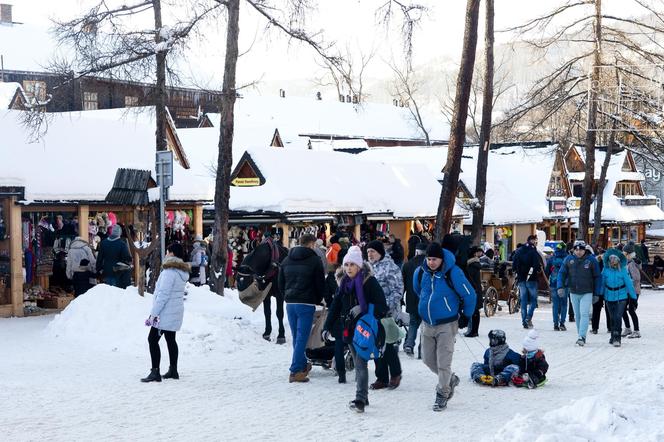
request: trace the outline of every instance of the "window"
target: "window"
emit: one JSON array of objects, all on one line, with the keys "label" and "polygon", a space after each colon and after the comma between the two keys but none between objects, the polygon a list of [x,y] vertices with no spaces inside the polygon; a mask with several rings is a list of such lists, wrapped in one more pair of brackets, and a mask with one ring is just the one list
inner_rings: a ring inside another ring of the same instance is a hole
[{"label": "window", "polygon": [[46,83],[43,81],[38,81],[24,80],[23,83],[23,88],[25,93],[28,98],[33,98],[39,101],[46,101]]},{"label": "window", "polygon": [[575,197],[582,197],[583,191],[583,184],[581,183],[575,183],[572,185],[573,195]]},{"label": "window", "polygon": [[552,175],[550,179],[548,192],[548,196],[552,197],[553,196],[565,196],[565,191],[561,176]]},{"label": "window", "polygon": [[631,182],[620,182],[616,184],[616,188],[614,194],[617,196],[622,197],[636,195],[640,195],[638,188],[637,183]]},{"label": "window", "polygon": [[125,107],[133,107],[138,106],[138,97],[136,96],[125,96],[125,100],[124,98],[125,103]]},{"label": "window", "polygon": [[83,109],[86,110],[97,110],[98,108],[98,94],[95,92],[84,92],[83,95]]}]

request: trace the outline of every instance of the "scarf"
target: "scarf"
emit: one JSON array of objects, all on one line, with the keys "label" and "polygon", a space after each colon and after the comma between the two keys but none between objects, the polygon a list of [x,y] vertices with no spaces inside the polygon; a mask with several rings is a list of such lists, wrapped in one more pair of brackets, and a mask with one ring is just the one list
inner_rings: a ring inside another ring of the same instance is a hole
[{"label": "scarf", "polygon": [[347,276],[344,279],[342,283],[343,290],[344,290],[350,293],[354,291],[359,304],[361,308],[362,314],[368,313],[368,306],[364,295],[363,288],[364,276],[364,271],[362,270],[352,279]]},{"label": "scarf", "polygon": [[498,365],[502,364],[509,350],[509,347],[507,343],[499,345],[492,347],[490,347],[489,362],[490,373],[492,376],[497,373],[494,373],[494,368]]}]

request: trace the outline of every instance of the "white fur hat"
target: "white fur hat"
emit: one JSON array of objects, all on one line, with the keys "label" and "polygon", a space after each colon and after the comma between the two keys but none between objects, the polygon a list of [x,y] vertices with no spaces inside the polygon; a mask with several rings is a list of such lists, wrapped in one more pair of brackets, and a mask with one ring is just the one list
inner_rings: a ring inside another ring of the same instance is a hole
[{"label": "white fur hat", "polygon": [[529,331],[523,342],[523,349],[528,352],[535,351],[539,349],[539,343],[538,341],[539,335],[537,331],[533,329]]},{"label": "white fur hat", "polygon": [[358,267],[362,267],[363,263],[362,250],[357,246],[351,246],[346,254],[343,259],[343,264],[346,264],[348,262],[356,264]]}]

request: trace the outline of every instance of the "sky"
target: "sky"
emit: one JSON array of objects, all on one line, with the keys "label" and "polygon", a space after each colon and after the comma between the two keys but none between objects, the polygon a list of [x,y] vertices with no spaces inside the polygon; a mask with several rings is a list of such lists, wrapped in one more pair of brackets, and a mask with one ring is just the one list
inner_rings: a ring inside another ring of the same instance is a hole
[{"label": "sky", "polygon": [[[396,12],[391,26],[387,28],[377,23],[376,9],[387,0],[319,0],[311,2],[318,6],[307,15],[306,28],[313,32],[320,31],[326,42],[335,42],[335,47],[351,53],[354,58],[361,54],[376,53],[366,72],[366,78],[385,79],[392,76],[386,63],[392,60],[402,61],[404,57],[399,25],[400,15]],[[240,53],[248,52],[240,58],[238,65],[238,81],[240,85],[255,82],[270,85],[309,82],[315,89],[315,79],[322,76],[324,72],[311,49],[298,43],[290,42],[275,30],[265,31],[265,20],[249,9],[247,3],[241,3],[240,36]],[[453,71],[459,62],[462,45],[466,2],[462,0],[419,0],[429,8],[414,33],[413,63],[415,67]],[[213,89],[220,88],[223,74],[223,49],[225,45],[225,23],[222,19],[206,24],[203,37],[193,42],[185,54],[182,75],[191,83]],[[52,18],[71,18],[99,0],[0,0],[14,5],[14,20],[48,27]],[[500,30],[523,23],[529,19],[547,12],[563,2],[551,0],[496,0],[495,29]],[[505,33],[497,33],[496,43],[509,42],[514,36]],[[480,13],[480,35],[478,47],[482,47],[483,8]],[[624,5],[623,0],[608,0],[608,7]],[[132,3],[128,0],[107,0],[111,3]],[[161,0],[167,5],[185,0]],[[8,42],[0,42],[0,49]]]}]

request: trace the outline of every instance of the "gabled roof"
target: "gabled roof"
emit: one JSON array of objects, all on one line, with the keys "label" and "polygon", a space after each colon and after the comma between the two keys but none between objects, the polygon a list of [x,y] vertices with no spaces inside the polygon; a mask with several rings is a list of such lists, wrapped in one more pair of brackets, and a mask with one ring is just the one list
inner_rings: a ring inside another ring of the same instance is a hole
[{"label": "gabled roof", "polygon": [[23,110],[29,102],[20,84],[13,82],[0,82],[0,110],[10,109]]},{"label": "gabled roof", "polygon": [[151,170],[142,170],[121,168],[117,170],[113,185],[105,200],[110,203],[122,205],[143,206],[149,203],[148,189],[157,187],[155,180],[151,178]]}]

